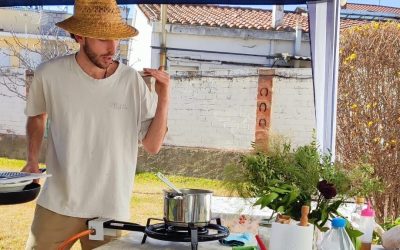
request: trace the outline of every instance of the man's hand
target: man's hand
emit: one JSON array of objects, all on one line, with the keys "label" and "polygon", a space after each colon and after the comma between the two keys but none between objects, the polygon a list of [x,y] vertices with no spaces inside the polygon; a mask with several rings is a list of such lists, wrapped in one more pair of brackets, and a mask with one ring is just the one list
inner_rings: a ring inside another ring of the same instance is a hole
[{"label": "man's hand", "polygon": [[[39,155],[45,129],[46,120],[48,119],[46,113],[35,116],[28,117],[27,124],[27,139],[28,143],[27,152],[28,157],[27,158],[27,162],[25,166],[20,172],[40,173],[39,166]],[[35,182],[39,182],[36,179]]]},{"label": "man's hand", "polygon": [[36,173],[41,173],[41,171],[39,169],[39,163],[36,162],[36,163],[27,162],[27,163],[21,171],[21,172]]},{"label": "man's hand", "polygon": [[[36,173],[41,173],[41,171],[39,169],[39,163],[37,162],[27,162],[27,163],[23,168],[21,171],[21,172]],[[32,182],[38,183],[39,181],[39,179],[36,179]]]},{"label": "man's hand", "polygon": [[169,101],[170,81],[170,77],[168,73],[159,69],[159,70],[147,68],[144,68],[144,76],[151,76],[155,78],[156,79],[155,86],[155,90],[158,96],[160,102],[161,101]]},{"label": "man's hand", "polygon": [[164,71],[160,70],[152,69],[144,68],[144,76],[151,76],[156,79],[155,86],[155,90],[158,96],[157,109],[154,117],[148,129],[147,133],[145,137],[142,141],[144,148],[148,153],[154,154],[158,153],[160,149],[164,139],[167,129],[167,118],[169,102],[170,86],[170,78],[169,74]]}]

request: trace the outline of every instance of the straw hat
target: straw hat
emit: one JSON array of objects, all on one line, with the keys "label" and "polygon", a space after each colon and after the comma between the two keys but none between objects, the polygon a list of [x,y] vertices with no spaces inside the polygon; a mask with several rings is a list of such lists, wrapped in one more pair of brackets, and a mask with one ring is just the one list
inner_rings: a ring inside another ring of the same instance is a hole
[{"label": "straw hat", "polygon": [[56,25],[72,34],[87,37],[108,40],[116,40],[123,39],[135,36],[138,34],[138,29],[124,23],[121,17],[120,11],[115,0],[75,0],[74,11],[74,15],[56,24]]}]

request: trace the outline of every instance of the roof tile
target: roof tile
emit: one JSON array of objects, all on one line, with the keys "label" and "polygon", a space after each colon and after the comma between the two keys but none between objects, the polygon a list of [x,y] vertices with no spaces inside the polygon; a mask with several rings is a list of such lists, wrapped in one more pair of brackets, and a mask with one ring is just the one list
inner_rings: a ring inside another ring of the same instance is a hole
[{"label": "roof tile", "polygon": [[[283,20],[283,24],[275,28],[272,27],[272,10],[225,6],[211,5],[168,5],[168,23],[176,24],[221,27],[244,29],[271,30],[284,31],[294,31],[298,23],[304,32],[308,32],[309,30],[307,14],[291,12],[285,12]],[[360,4],[352,4],[348,3],[345,7],[347,9],[382,12],[400,14],[400,8]],[[149,20],[156,21],[160,19],[160,5],[154,4],[141,4],[139,7]],[[365,24],[370,22],[366,20],[346,19],[341,19],[341,29],[345,29],[351,27]]]},{"label": "roof tile", "polygon": [[386,13],[399,14],[400,16],[400,8],[384,6],[375,5],[365,4],[359,4],[347,3],[344,7],[344,9],[361,11],[376,12]]},{"label": "roof tile", "polygon": [[[272,10],[259,9],[243,8],[209,5],[168,5],[168,21],[166,22],[177,24],[179,23],[184,24],[194,24],[202,26],[214,26],[244,29],[249,29],[272,30]],[[308,32],[308,20],[307,16],[286,12],[284,18],[282,26],[277,28],[276,30],[282,29],[287,30],[294,30],[298,21],[304,31]],[[160,5],[154,4],[143,4],[138,6],[142,11],[150,20],[155,21],[160,19]]]}]

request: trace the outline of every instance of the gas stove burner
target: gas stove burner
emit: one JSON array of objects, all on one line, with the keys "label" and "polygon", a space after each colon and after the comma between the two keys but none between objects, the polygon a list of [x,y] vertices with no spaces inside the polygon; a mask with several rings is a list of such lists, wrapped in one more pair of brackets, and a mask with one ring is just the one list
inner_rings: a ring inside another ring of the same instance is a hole
[{"label": "gas stove burner", "polygon": [[[188,227],[176,226],[173,225],[169,226],[162,223],[158,224],[156,224],[152,229],[152,231],[157,231],[161,233],[161,231],[164,231],[165,233],[178,234],[176,235],[180,234],[187,235],[188,233]],[[197,227],[198,234],[201,235],[208,234],[209,232],[208,228],[206,227]],[[156,225],[160,225],[161,226],[157,228]]]},{"label": "gas stove burner", "polygon": [[229,229],[221,225],[221,220],[218,218],[215,219],[218,224],[212,224],[210,223],[205,226],[201,227],[195,226],[194,224],[190,224],[186,227],[170,225],[165,223],[150,224],[151,220],[165,221],[160,219],[152,218],[148,219],[144,237],[143,236],[142,244],[144,244],[146,240],[147,236],[155,239],[167,241],[180,242],[191,242],[191,250],[197,250],[198,242],[218,240],[225,238],[229,235]]},{"label": "gas stove burner", "polygon": [[186,228],[186,230],[175,231],[171,231],[165,228],[165,224],[161,223],[155,224],[146,227],[145,231],[146,235],[152,238],[168,241],[183,242],[191,242],[191,235],[193,230],[197,232],[199,242],[205,241],[209,241],[222,239],[228,236],[229,232],[227,228],[219,225],[213,224],[209,224],[206,228],[202,228],[199,232],[199,228]]}]

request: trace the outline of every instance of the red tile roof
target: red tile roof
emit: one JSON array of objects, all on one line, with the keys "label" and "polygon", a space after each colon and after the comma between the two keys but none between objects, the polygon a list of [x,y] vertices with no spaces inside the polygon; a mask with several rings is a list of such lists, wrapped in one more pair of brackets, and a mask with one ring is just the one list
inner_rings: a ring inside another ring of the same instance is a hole
[{"label": "red tile roof", "polygon": [[[168,23],[177,24],[182,24],[202,26],[222,27],[244,29],[269,30],[284,30],[291,31],[295,29],[297,21],[299,23],[304,31],[308,32],[308,17],[300,14],[285,12],[283,23],[282,25],[272,29],[272,11],[263,9],[243,8],[223,6],[207,5],[168,5]],[[160,19],[160,5],[152,4],[144,4],[138,6],[149,19],[154,21]]]},{"label": "red tile roof", "polygon": [[340,25],[341,30],[343,30],[351,27],[358,26],[359,26],[370,23],[370,21],[365,20],[349,19],[341,19],[341,27]]},{"label": "red tile roof", "polygon": [[[303,31],[308,32],[309,30],[307,14],[296,13],[292,12],[285,12],[283,24],[274,29],[272,26],[272,10],[250,8],[210,5],[168,5],[168,23],[175,24],[203,26],[220,27],[243,29],[268,30],[287,31],[294,31],[298,22],[301,26]],[[160,5],[154,4],[143,4],[138,6],[149,20],[156,21],[160,19]],[[347,9],[352,8],[365,8],[362,10],[371,9],[375,9],[382,11],[389,9],[392,11],[399,10],[400,8],[385,7],[372,5],[352,4],[347,4]],[[348,19],[341,19],[341,29],[345,29],[351,27],[365,24],[370,22],[366,20]]]},{"label": "red tile roof", "polygon": [[386,13],[399,14],[400,16],[400,8],[383,6],[366,4],[358,4],[348,3],[343,7],[344,9],[361,11],[376,12]]}]

